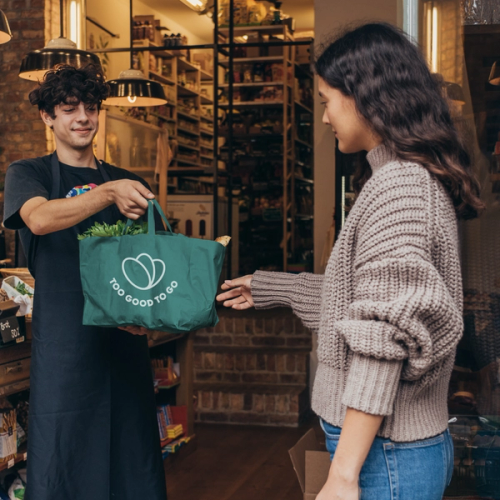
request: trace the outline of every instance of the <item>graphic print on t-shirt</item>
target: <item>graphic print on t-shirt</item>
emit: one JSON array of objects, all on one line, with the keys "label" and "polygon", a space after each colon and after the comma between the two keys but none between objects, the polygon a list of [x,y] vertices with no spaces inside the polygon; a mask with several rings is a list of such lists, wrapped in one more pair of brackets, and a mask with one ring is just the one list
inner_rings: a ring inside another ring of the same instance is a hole
[{"label": "graphic print on t-shirt", "polygon": [[71,189],[67,195],[66,194],[66,198],[69,198],[77,196],[85,193],[99,186],[95,185],[97,184],[92,183],[81,186],[77,186]]}]

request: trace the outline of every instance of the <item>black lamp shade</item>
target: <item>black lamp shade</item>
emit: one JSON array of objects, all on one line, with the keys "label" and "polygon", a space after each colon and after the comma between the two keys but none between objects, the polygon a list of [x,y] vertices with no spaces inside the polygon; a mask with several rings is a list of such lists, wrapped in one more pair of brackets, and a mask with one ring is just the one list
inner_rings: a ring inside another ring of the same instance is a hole
[{"label": "black lamp shade", "polygon": [[24,79],[29,80],[38,81],[42,80],[46,72],[52,69],[59,64],[67,64],[77,68],[82,67],[90,63],[101,66],[100,60],[97,55],[83,50],[78,50],[73,42],[64,38],[60,38],[55,40],[51,40],[43,49],[32,51],[25,56],[22,61],[19,76]]},{"label": "black lamp shade", "polygon": [[8,22],[7,18],[2,10],[0,10],[0,44],[6,43],[7,42],[11,40],[12,36]]},{"label": "black lamp shade", "polygon": [[457,103],[461,104],[465,104],[465,98],[464,93],[462,88],[459,84],[452,82],[445,82],[445,88],[448,99]]},{"label": "black lamp shade", "polygon": [[495,85],[500,85],[500,60],[496,60],[493,64],[488,80],[490,84]]},{"label": "black lamp shade", "polygon": [[129,107],[144,107],[164,105],[168,102],[161,84],[155,81],[146,79],[141,71],[131,70],[126,70],[121,73],[119,78],[108,82],[110,89],[110,93],[105,102],[107,105],[111,105]]}]

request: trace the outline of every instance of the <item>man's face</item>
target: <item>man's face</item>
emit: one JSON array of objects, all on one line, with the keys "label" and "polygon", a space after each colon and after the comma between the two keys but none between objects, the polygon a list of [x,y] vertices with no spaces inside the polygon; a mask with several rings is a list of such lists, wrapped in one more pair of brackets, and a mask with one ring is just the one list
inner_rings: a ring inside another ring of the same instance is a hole
[{"label": "man's face", "polygon": [[41,110],[41,116],[44,122],[53,130],[56,140],[73,149],[78,150],[84,150],[91,146],[93,140],[98,130],[98,108],[97,104],[86,104],[82,102],[72,101],[68,101],[68,104],[62,103],[54,107],[54,119],[47,113]]}]

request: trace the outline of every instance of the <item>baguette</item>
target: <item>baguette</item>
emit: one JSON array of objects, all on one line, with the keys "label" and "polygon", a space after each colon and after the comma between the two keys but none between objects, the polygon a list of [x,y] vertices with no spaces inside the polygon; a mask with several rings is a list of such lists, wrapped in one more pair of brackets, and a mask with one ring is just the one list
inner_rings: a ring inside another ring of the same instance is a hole
[{"label": "baguette", "polygon": [[231,239],[231,237],[229,236],[221,236],[217,238],[216,237],[215,241],[221,244],[225,247],[227,247]]}]

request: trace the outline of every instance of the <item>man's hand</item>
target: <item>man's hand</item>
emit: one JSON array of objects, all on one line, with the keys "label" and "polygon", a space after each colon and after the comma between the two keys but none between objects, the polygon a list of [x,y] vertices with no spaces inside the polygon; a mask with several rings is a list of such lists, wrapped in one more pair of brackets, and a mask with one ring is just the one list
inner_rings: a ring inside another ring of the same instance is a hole
[{"label": "man's hand", "polygon": [[148,331],[149,331],[147,328],[138,326],[124,326],[122,327],[118,327],[118,328],[134,335],[147,335]]},{"label": "man's hand", "polygon": [[138,181],[124,179],[122,180],[109,182],[102,185],[107,189],[110,194],[112,202],[116,204],[120,212],[126,217],[130,219],[135,220],[142,216],[148,208],[148,200],[153,199],[155,195]]},{"label": "man's hand", "polygon": [[251,282],[253,275],[249,275],[231,280],[227,280],[221,285],[222,290],[230,290],[221,294],[216,297],[217,301],[221,301],[225,307],[230,307],[238,310],[242,310],[254,307],[254,302],[252,298],[251,287]]},{"label": "man's hand", "polygon": [[113,204],[117,205],[120,212],[126,217],[135,220],[144,214],[148,207],[148,200],[153,199],[154,195],[138,181],[125,179],[121,180],[108,182],[86,193],[71,198],[50,200],[43,197],[36,197],[29,200],[22,206],[19,213],[28,228],[36,235],[43,235],[62,230],[72,227]]}]

